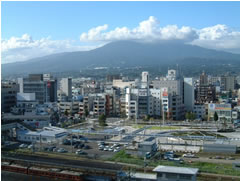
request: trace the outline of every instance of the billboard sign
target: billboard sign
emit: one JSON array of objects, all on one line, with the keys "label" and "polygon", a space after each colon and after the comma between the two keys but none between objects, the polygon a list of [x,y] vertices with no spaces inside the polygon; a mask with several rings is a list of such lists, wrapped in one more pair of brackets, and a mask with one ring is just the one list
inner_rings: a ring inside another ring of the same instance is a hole
[{"label": "billboard sign", "polygon": [[231,104],[209,104],[209,110],[223,110],[227,111],[228,109],[230,112],[231,108]]}]

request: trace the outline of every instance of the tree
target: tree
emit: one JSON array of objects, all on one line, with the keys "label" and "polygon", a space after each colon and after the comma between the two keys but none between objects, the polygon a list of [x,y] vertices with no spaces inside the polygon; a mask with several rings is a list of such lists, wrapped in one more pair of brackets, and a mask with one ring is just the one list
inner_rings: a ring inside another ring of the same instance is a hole
[{"label": "tree", "polygon": [[106,116],[103,114],[99,116],[99,125],[102,126],[106,126]]},{"label": "tree", "polygon": [[190,112],[188,112],[185,114],[185,118],[188,120],[192,119],[191,118],[191,116]]},{"label": "tree", "polygon": [[88,117],[89,113],[88,109],[85,109],[84,113],[85,117]]},{"label": "tree", "polygon": [[150,115],[145,115],[143,120],[146,121],[148,121],[150,119]]},{"label": "tree", "polygon": [[232,90],[230,89],[228,93],[228,98],[232,98],[232,94],[233,94]]},{"label": "tree", "polygon": [[222,124],[223,130],[226,130],[228,125],[227,123],[227,119],[228,118],[224,117],[222,119]]},{"label": "tree", "polygon": [[69,114],[69,113],[66,109],[64,113],[67,117]]},{"label": "tree", "polygon": [[121,113],[121,118],[127,118],[126,112],[125,111]]},{"label": "tree", "polygon": [[190,120],[193,120],[191,121],[195,120],[196,116],[195,113],[191,112],[190,115]]},{"label": "tree", "polygon": [[218,121],[218,115],[216,111],[214,114],[214,120],[215,122]]}]

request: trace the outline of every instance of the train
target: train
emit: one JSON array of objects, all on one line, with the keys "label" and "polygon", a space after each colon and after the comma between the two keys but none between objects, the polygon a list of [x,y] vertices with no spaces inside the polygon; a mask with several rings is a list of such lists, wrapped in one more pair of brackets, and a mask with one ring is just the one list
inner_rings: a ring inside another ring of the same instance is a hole
[{"label": "train", "polygon": [[22,174],[26,174],[30,175],[47,177],[50,178],[66,180],[73,181],[82,181],[84,180],[84,176],[83,173],[68,170],[54,169],[48,168],[44,168],[33,166],[24,166],[17,164],[9,162],[2,162],[1,165],[1,169],[6,171],[22,173]]}]

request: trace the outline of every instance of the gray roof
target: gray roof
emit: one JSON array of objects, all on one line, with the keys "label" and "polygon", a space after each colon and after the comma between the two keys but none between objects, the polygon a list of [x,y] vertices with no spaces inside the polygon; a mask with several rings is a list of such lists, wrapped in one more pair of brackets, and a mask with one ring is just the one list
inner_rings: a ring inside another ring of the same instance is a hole
[{"label": "gray roof", "polygon": [[132,173],[132,178],[138,178],[143,179],[156,180],[157,178],[156,172],[155,174],[146,173],[142,173],[138,172],[136,173]]},{"label": "gray roof", "polygon": [[165,166],[160,165],[156,167],[156,169],[155,167],[153,171],[158,172],[172,173],[185,174],[189,174],[193,175],[197,174],[198,170],[197,168],[193,168],[181,167]]},{"label": "gray roof", "polygon": [[39,135],[43,136],[56,137],[56,135],[66,133],[66,134],[68,133],[67,130],[63,129],[64,128],[52,127],[45,127],[40,131],[36,131],[20,130],[17,132],[20,134],[24,134],[30,136],[41,136]]}]

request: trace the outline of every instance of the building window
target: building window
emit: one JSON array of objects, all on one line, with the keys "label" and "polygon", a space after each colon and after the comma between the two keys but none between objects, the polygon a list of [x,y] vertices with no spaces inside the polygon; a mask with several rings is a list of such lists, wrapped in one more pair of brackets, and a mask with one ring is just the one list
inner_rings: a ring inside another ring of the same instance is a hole
[{"label": "building window", "polygon": [[188,180],[192,180],[192,176],[187,174],[180,174],[179,177],[181,179]]},{"label": "building window", "polygon": [[177,174],[173,173],[166,173],[166,178],[177,178]]}]

